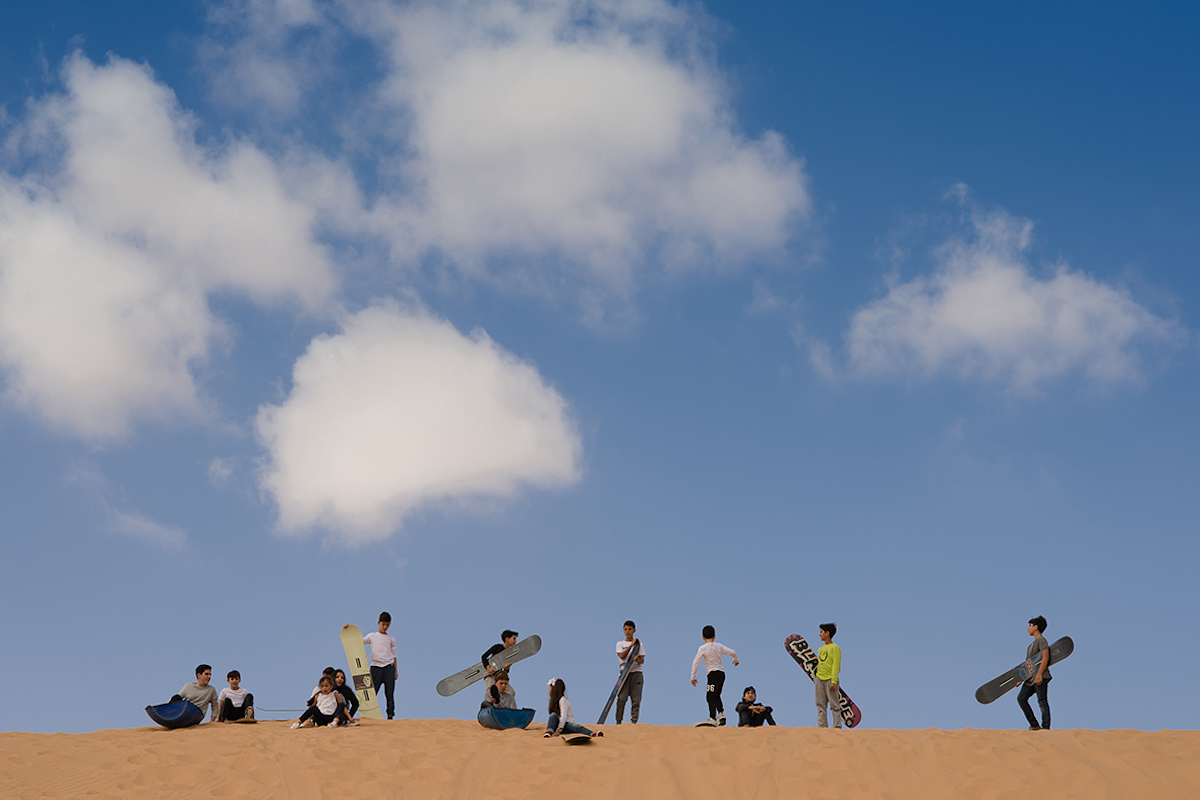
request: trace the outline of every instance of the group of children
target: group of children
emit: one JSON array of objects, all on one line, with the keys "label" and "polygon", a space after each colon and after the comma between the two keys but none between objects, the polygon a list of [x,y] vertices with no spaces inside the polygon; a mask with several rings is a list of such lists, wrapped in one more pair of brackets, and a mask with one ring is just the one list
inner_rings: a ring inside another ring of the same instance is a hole
[{"label": "group of children", "polygon": [[[726,677],[723,665],[723,657],[730,656],[735,667],[739,665],[737,653],[730,648],[715,641],[715,628],[707,624],[702,630],[703,643],[698,649],[692,664],[691,685],[697,686],[697,670],[703,661],[706,671],[706,698],[709,712],[708,725],[726,726],[722,694]],[[822,645],[818,651],[818,667],[814,681],[818,714],[818,727],[828,728],[827,708],[833,708],[834,727],[841,728],[841,718],[838,712],[841,703],[838,685],[841,661],[841,649],[832,641],[837,631],[836,623],[826,623],[819,626]],[[775,725],[771,707],[757,703],[757,693],[752,685],[743,689],[742,700],[735,706],[739,716],[738,727],[757,727],[766,724]]]},{"label": "group of children", "polygon": [[241,676],[237,670],[231,670],[227,675],[228,688],[222,689],[219,694],[210,684],[212,673],[212,667],[206,663],[196,667],[196,681],[185,684],[177,694],[172,697],[170,702],[188,701],[199,708],[202,713],[211,707],[212,721],[227,722],[254,721],[253,695],[240,687]]}]

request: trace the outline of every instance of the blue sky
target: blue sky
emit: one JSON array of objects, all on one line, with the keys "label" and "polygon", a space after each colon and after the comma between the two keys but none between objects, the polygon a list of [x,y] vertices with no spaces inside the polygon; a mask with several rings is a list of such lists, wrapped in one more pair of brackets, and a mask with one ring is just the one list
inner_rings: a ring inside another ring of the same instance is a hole
[{"label": "blue sky", "polygon": [[[583,721],[596,717],[613,683],[622,621],[635,618],[647,650],[644,723],[688,724],[705,716],[704,694],[686,681],[703,624],[740,653],[725,699],[752,683],[783,725],[815,724],[811,687],[781,643],[836,620],[847,687],[872,728],[1022,727],[1013,697],[980,707],[972,691],[1022,658],[1027,618],[1044,613],[1050,639],[1071,634],[1077,652],[1057,670],[1051,698],[1058,727],[1193,728],[1200,709],[1194,675],[1199,456],[1197,442],[1198,69],[1185,38],[1197,18],[1184,4],[881,8],[819,3],[507,2],[414,3],[247,0],[131,9],[124,4],[49,2],[0,11],[0,508],[4,508],[0,680],[40,690],[14,693],[0,727],[71,732],[147,724],[141,707],[170,697],[202,662],[239,671],[263,708],[299,708],[323,666],[343,663],[337,628],[391,611],[400,643],[399,717],[472,717],[477,691],[441,699],[433,685],[472,662],[507,627],[543,636],[543,652],[513,672],[519,702],[542,709],[545,679],[562,676]],[[1124,703],[1131,680],[1150,680],[1162,703]]]}]

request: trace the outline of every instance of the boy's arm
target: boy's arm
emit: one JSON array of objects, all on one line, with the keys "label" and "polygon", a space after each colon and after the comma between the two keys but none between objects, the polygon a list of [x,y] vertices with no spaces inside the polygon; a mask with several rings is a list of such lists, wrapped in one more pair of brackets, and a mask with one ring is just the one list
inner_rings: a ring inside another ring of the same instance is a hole
[{"label": "boy's arm", "polygon": [[691,672],[691,683],[694,687],[696,684],[696,675],[698,667],[702,659],[702,652],[699,648],[693,661]]},{"label": "boy's arm", "polygon": [[723,645],[721,645],[723,654],[731,656],[735,667],[739,665],[738,657],[736,653],[733,649]]},{"label": "boy's arm", "polygon": [[1034,684],[1041,684],[1043,681],[1043,674],[1047,668],[1050,657],[1049,648],[1044,648],[1040,650],[1041,659],[1039,665],[1038,670],[1034,679]]},{"label": "boy's arm", "polygon": [[840,646],[834,646],[831,651],[829,660],[832,672],[831,686],[836,687],[839,683],[840,671],[841,653]]}]

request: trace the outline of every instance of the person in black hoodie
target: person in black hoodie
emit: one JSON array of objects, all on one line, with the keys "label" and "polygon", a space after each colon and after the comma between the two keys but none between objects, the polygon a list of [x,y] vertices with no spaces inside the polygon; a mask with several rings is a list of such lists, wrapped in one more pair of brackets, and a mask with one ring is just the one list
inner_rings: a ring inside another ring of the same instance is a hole
[{"label": "person in black hoodie", "polygon": [[359,702],[355,691],[346,684],[346,676],[343,670],[337,669],[334,674],[335,688],[345,699],[347,712],[349,717],[354,717],[358,710],[359,706]]},{"label": "person in black hoodie", "polygon": [[761,726],[765,723],[772,726],[776,725],[772,715],[772,708],[757,703],[756,689],[752,686],[748,686],[744,691],[742,701],[738,703],[736,707],[739,717],[738,727],[756,727]]}]

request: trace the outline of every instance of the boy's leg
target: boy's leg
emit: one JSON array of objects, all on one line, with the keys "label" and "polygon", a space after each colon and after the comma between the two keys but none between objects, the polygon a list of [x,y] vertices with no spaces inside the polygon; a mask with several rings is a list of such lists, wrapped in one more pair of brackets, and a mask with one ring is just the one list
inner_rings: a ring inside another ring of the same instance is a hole
[{"label": "boy's leg", "polygon": [[636,725],[639,718],[640,706],[644,681],[644,675],[642,671],[630,673],[627,682],[630,688],[629,695],[631,702],[630,722]]},{"label": "boy's leg", "polygon": [[1038,699],[1038,702],[1041,713],[1041,728],[1048,730],[1051,726],[1050,708],[1048,700],[1048,685],[1049,681],[1044,680],[1043,683],[1035,687]]},{"label": "boy's leg", "polygon": [[707,674],[707,691],[706,698],[709,708],[710,718],[716,719],[719,715],[723,715],[723,705],[721,695],[726,675],[723,670],[715,670]]},{"label": "boy's leg", "polygon": [[1029,699],[1036,693],[1036,687],[1026,684],[1022,684],[1017,699],[1018,704],[1027,720],[1028,724],[1030,728],[1041,728],[1029,704]]},{"label": "boy's leg", "polygon": [[243,718],[254,719],[254,709],[253,705],[254,701],[254,697],[252,693],[247,693],[246,697],[243,703]]},{"label": "boy's leg", "polygon": [[387,710],[387,717],[389,720],[394,718],[395,712],[394,691],[396,679],[396,669],[395,665],[388,665],[384,670],[384,684],[386,692]]},{"label": "boy's leg", "polygon": [[772,714],[773,708],[768,706],[765,711],[762,715],[764,720],[766,724],[773,726],[777,724],[773,719]]},{"label": "boy's leg", "polygon": [[814,680],[815,694],[815,698],[818,714],[817,728],[828,728],[827,713],[828,700],[824,684],[828,682],[817,679]]},{"label": "boy's leg", "polygon": [[630,674],[618,692],[615,715],[615,724],[621,724],[624,714],[624,710],[626,703],[630,696],[631,682],[634,674]]}]

